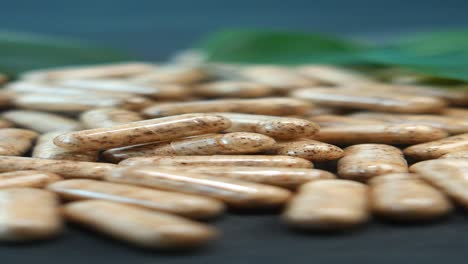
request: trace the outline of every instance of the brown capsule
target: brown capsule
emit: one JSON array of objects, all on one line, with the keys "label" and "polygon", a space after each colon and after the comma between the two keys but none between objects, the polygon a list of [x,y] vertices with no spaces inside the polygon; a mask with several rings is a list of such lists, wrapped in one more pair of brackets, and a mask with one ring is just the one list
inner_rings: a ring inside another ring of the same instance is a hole
[{"label": "brown capsule", "polygon": [[275,147],[273,152],[278,155],[286,155],[303,158],[309,160],[319,162],[323,162],[332,160],[336,160],[340,158],[344,155],[344,151],[340,148],[336,146],[329,144],[309,139],[298,139],[296,140],[280,142],[276,143]]},{"label": "brown capsule", "polygon": [[113,108],[99,108],[83,112],[80,116],[80,119],[83,124],[85,128],[91,129],[96,128],[110,127],[114,126],[142,120],[144,119],[139,113],[123,109]]},{"label": "brown capsule", "polygon": [[468,150],[468,133],[458,135],[449,137],[434,141],[411,146],[404,149],[404,153],[408,156],[417,160],[436,159],[448,153],[459,151],[463,151]]},{"label": "brown capsule", "polygon": [[11,122],[5,119],[0,118],[0,128],[10,128],[14,127],[14,124]]},{"label": "brown capsule", "polygon": [[398,173],[394,174],[388,174],[376,177],[370,180],[371,200],[373,212],[381,216],[392,220],[407,221],[431,220],[448,214],[453,208],[450,202],[445,195],[427,183],[420,179],[418,175],[407,173]]},{"label": "brown capsule", "polygon": [[392,173],[403,173],[408,171],[407,163],[403,156],[401,150],[392,146],[380,144],[361,144],[359,145],[354,145],[344,149],[345,153],[344,157],[338,161],[338,175],[343,178],[360,181],[366,181],[376,176]]},{"label": "brown capsule", "polygon": [[25,187],[38,188],[42,188],[46,186],[50,183],[62,180],[62,179],[58,174],[48,172],[31,170],[20,170],[16,171],[0,173],[0,189],[9,188]]},{"label": "brown capsule", "polygon": [[273,95],[274,90],[270,86],[258,83],[245,81],[236,81],[225,80],[221,81],[217,81],[199,85],[194,87],[192,91],[194,95],[203,97],[212,98],[222,97],[227,98],[231,97],[234,98],[249,98],[264,97]]},{"label": "brown capsule", "polygon": [[169,142],[141,145],[112,149],[108,150],[103,153],[105,160],[113,162],[118,162],[125,159],[136,157],[178,155],[208,155],[231,154],[243,154],[256,153],[272,149],[275,144],[275,140],[267,136],[255,133],[238,132],[223,134],[214,134],[192,137]]},{"label": "brown capsule", "polygon": [[452,159],[468,159],[468,150],[464,150],[466,151],[462,151],[450,152],[440,157],[440,158],[447,159],[445,158]]},{"label": "brown capsule", "polygon": [[325,84],[334,85],[344,85],[365,83],[372,82],[372,80],[356,72],[350,70],[344,69],[329,65],[305,65],[297,68],[297,72],[312,79],[316,80],[321,83]]},{"label": "brown capsule", "polygon": [[18,95],[14,92],[3,89],[4,90],[0,90],[0,108],[2,109],[7,108],[13,105],[14,101],[17,96]]},{"label": "brown capsule", "polygon": [[466,118],[468,115],[468,109],[464,108],[445,108],[441,113],[442,115],[447,116],[453,117]]},{"label": "brown capsule", "polygon": [[163,212],[172,213],[192,218],[204,218],[216,216],[220,214],[224,211],[224,205],[220,201],[210,198],[203,197],[172,192],[162,191],[129,185],[106,182],[83,179],[78,179],[74,180],[68,180],[52,183],[46,188],[56,193],[65,199],[70,200],[98,199],[142,207]]},{"label": "brown capsule", "polygon": [[64,133],[62,132],[50,132],[41,135],[38,137],[37,142],[33,149],[32,156],[34,158],[57,160],[87,161],[98,161],[98,151],[73,152],[58,146],[53,143],[54,138]]},{"label": "brown capsule", "polygon": [[36,132],[30,130],[13,128],[4,128],[0,130],[0,155],[13,156],[20,156],[27,152],[31,147],[34,141],[38,135]]},{"label": "brown capsule", "polygon": [[201,68],[197,67],[184,66],[180,65],[170,65],[166,66],[159,67],[153,71],[141,74],[128,80],[136,84],[179,84],[184,85],[197,83],[209,79],[210,77],[209,73],[205,70]]},{"label": "brown capsule", "polygon": [[352,228],[366,223],[370,217],[367,186],[361,183],[345,180],[329,179],[331,180],[322,180],[310,182],[301,186],[298,193],[289,203],[283,215],[284,220],[291,226],[297,228],[313,230],[340,230]]},{"label": "brown capsule", "polygon": [[154,249],[164,249],[193,247],[202,245],[214,239],[218,236],[218,232],[212,227],[177,216],[161,212],[152,211],[145,209],[106,201],[92,200],[69,203],[63,207],[63,213],[67,220],[72,221],[109,236],[129,243],[137,246]]},{"label": "brown capsule", "polygon": [[139,166],[144,165],[184,167],[185,166],[237,166],[260,167],[269,167],[304,168],[312,168],[313,164],[309,161],[301,158],[286,156],[282,156],[278,155],[274,156],[264,155],[208,155],[204,156],[161,156],[143,157],[131,158],[121,161],[118,165],[131,166]]},{"label": "brown capsule", "polygon": [[140,144],[159,141],[166,141],[191,136],[219,132],[227,128],[231,125],[229,120],[221,116],[206,114],[188,114],[140,121],[104,128],[99,128],[66,133],[55,138],[54,143],[61,147],[76,151],[93,150],[103,150],[113,148]]},{"label": "brown capsule", "polygon": [[308,119],[319,125],[321,128],[330,127],[341,127],[361,125],[367,125],[382,124],[385,122],[381,121],[372,119],[358,118],[348,116],[344,116],[329,114],[322,115],[310,116],[309,115]]},{"label": "brown capsule", "polygon": [[0,241],[29,241],[49,238],[58,235],[62,229],[62,223],[59,211],[57,198],[54,194],[47,191],[31,188],[12,188],[0,190],[0,208],[2,209],[0,213]]},{"label": "brown capsule", "polygon": [[107,181],[145,186],[152,188],[205,196],[219,199],[233,206],[254,208],[259,207],[265,207],[278,206],[286,202],[289,198],[291,194],[288,190],[277,187],[255,183],[234,179],[215,177],[202,174],[198,174],[190,172],[190,168],[165,168],[163,169],[155,167],[122,167],[114,170],[105,177]]},{"label": "brown capsule", "polygon": [[297,117],[309,120],[313,120],[311,118],[315,116],[326,115],[337,115],[345,113],[346,111],[340,108],[328,107],[318,106],[308,111],[303,115]]},{"label": "brown capsule", "polygon": [[77,121],[70,118],[50,113],[41,112],[37,111],[19,110],[13,110],[2,113],[2,117],[12,122],[18,126],[22,127],[36,131],[40,133],[44,133],[56,131],[67,131],[78,130],[81,128],[81,124]]}]

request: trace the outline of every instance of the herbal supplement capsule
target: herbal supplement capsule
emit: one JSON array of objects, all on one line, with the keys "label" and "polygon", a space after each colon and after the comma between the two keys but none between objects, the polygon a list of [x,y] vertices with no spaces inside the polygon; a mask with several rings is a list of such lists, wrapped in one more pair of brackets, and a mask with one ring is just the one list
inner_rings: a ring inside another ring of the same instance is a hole
[{"label": "herbal supplement capsule", "polygon": [[414,144],[436,140],[447,137],[448,133],[444,130],[425,125],[413,124],[368,124],[364,125],[354,124],[356,125],[329,127],[323,127],[317,135],[313,136],[313,139],[324,142],[338,145],[351,144],[371,143],[392,144]]},{"label": "herbal supplement capsule", "polygon": [[445,158],[454,159],[468,159],[468,150],[464,150],[466,151],[461,151],[451,152],[444,155],[439,158],[447,159]]},{"label": "herbal supplement capsule", "polygon": [[55,145],[53,142],[54,138],[64,133],[62,132],[50,132],[41,135],[38,137],[37,142],[33,149],[32,156],[34,158],[60,160],[88,161],[97,161],[99,152],[95,151],[73,152]]},{"label": "herbal supplement capsule", "polygon": [[2,128],[0,131],[0,155],[13,156],[20,156],[27,152],[31,147],[34,141],[38,135],[36,132],[30,130],[13,128]]},{"label": "herbal supplement capsule", "polygon": [[372,80],[356,72],[336,67],[329,65],[305,65],[297,68],[297,72],[312,79],[316,80],[321,83],[325,84],[334,85],[348,85],[351,83],[356,84],[372,82]]},{"label": "herbal supplement capsule", "polygon": [[90,180],[82,179],[68,180],[53,183],[48,186],[48,189],[56,193],[65,199],[70,200],[96,199],[105,200],[148,208],[149,209],[172,213],[193,218],[203,218],[212,217],[221,214],[224,210],[224,205],[220,201],[210,198],[203,197],[172,192],[161,191],[129,185]]},{"label": "herbal supplement capsule", "polygon": [[425,180],[446,194],[459,204],[466,209],[468,208],[468,160],[458,159],[439,159],[435,160],[432,160],[420,162],[415,164],[410,167],[410,171],[418,174]]},{"label": "herbal supplement capsule", "polygon": [[455,117],[466,118],[468,115],[468,109],[464,108],[446,108],[440,113],[445,116]]},{"label": "herbal supplement capsule", "polygon": [[283,215],[284,220],[291,226],[297,228],[313,230],[340,230],[352,228],[364,224],[370,218],[367,186],[361,183],[345,180],[329,179],[331,180],[322,180],[310,182],[301,186],[298,193],[289,203]]},{"label": "herbal supplement capsule", "polygon": [[245,98],[250,98],[271,96],[274,92],[273,88],[267,85],[262,84],[253,82],[243,81],[236,81],[224,80],[222,81],[217,81],[199,85],[194,87],[192,90],[193,93],[198,96],[211,98],[222,97]]},{"label": "herbal supplement capsule", "polygon": [[373,212],[383,217],[394,220],[408,221],[421,220],[431,220],[448,214],[452,209],[452,205],[446,196],[427,183],[420,179],[418,175],[407,173],[397,173],[395,174],[388,174],[376,177],[370,180],[371,201]]},{"label": "herbal supplement capsule", "polygon": [[14,171],[10,172],[0,173],[0,189],[9,188],[21,187],[42,188],[46,186],[50,183],[62,180],[62,179],[58,174],[48,172],[31,170],[20,170],[18,171]]},{"label": "herbal supplement capsule", "polygon": [[113,108],[99,108],[83,112],[80,116],[80,119],[83,124],[85,128],[91,129],[95,128],[110,127],[114,126],[142,120],[145,119],[138,113],[123,109]]},{"label": "herbal supplement capsule", "polygon": [[57,160],[51,160],[34,158],[5,156],[0,156],[0,172],[5,172],[23,170],[35,170],[55,173],[65,178],[79,178],[98,179],[102,179],[107,172],[118,167],[117,165],[108,163],[87,162],[81,161]]},{"label": "herbal supplement capsule", "polygon": [[380,144],[361,144],[351,146],[344,149],[345,153],[344,157],[339,160],[337,165],[338,167],[338,175],[343,178],[353,180],[362,181],[366,181],[375,176],[392,173],[403,173],[408,171],[407,163],[403,156],[401,150],[392,146]]},{"label": "herbal supplement capsule", "polygon": [[206,114],[188,114],[140,121],[104,128],[99,128],[66,133],[55,138],[54,143],[61,147],[76,151],[93,150],[103,150],[113,148],[140,144],[158,141],[166,141],[191,136],[219,132],[227,128],[231,125],[229,120],[221,116]]},{"label": "herbal supplement capsule", "polygon": [[344,155],[344,151],[340,148],[336,146],[329,144],[313,140],[307,139],[299,139],[295,140],[276,143],[273,152],[278,155],[286,155],[303,158],[308,160],[320,162],[328,161],[332,160],[336,160],[340,158]]},{"label": "herbal supplement capsule", "polygon": [[263,134],[278,139],[291,139],[305,137],[309,137],[317,133],[319,129],[319,126],[312,122],[307,120],[296,118],[249,114],[227,113],[221,113],[223,112],[215,114],[228,118],[232,124],[230,128],[225,131],[230,132],[253,132]]},{"label": "herbal supplement capsule", "polygon": [[266,115],[275,115],[279,116],[292,115],[299,115],[304,113],[313,107],[308,103],[301,100],[290,98],[273,98],[249,99],[226,99],[206,100],[186,102],[160,103],[149,107],[143,110],[144,114],[151,117],[157,117],[191,113],[232,112],[240,113]]},{"label": "herbal supplement capsule", "polygon": [[385,122],[377,120],[361,118],[355,118],[355,117],[335,115],[326,114],[324,115],[309,116],[308,119],[319,125],[321,128],[328,127],[341,127],[361,125],[368,125],[381,124],[385,123]]},{"label": "herbal supplement capsule", "polygon": [[108,181],[122,183],[139,185],[159,189],[179,192],[211,197],[222,200],[230,205],[241,207],[263,207],[278,206],[286,202],[289,198],[291,194],[288,190],[277,187],[255,183],[234,179],[216,177],[200,174],[192,173],[189,168],[183,169],[171,169],[167,168],[163,169],[154,167],[124,167],[113,170],[105,179]]},{"label": "herbal supplement capsule", "polygon": [[328,88],[306,88],[296,90],[291,92],[292,98],[304,99],[322,106],[328,106],[355,109],[362,109],[376,111],[403,113],[429,113],[440,112],[445,106],[445,102],[439,99],[426,96],[406,95],[387,92],[365,90],[360,92],[352,89]]},{"label": "herbal supplement capsule", "polygon": [[26,241],[50,238],[61,232],[62,228],[62,223],[58,207],[58,202],[56,196],[52,193],[42,190],[30,188],[12,188],[0,190],[0,241]]},{"label": "herbal supplement capsule", "polygon": [[36,131],[40,133],[45,133],[55,131],[59,131],[78,130],[81,128],[81,124],[75,120],[62,116],[50,113],[41,112],[37,111],[17,110],[10,110],[12,111],[3,112],[2,117],[12,122],[18,126],[30,129]]},{"label": "herbal supplement capsule", "polygon": [[121,161],[118,165],[131,166],[137,166],[146,165],[183,167],[186,166],[226,166],[224,167],[235,166],[262,167],[275,167],[298,168],[312,168],[313,164],[309,161],[301,158],[287,156],[251,155],[206,155],[204,156],[163,156],[141,157],[131,158]]},{"label": "herbal supplement capsule", "polygon": [[129,81],[138,84],[179,84],[184,85],[197,83],[211,78],[207,71],[201,68],[197,67],[190,67],[179,65],[169,65],[160,67],[159,67],[153,71],[141,74],[129,79]]},{"label": "herbal supplement capsule", "polygon": [[419,160],[436,159],[448,153],[459,151],[463,151],[468,150],[468,133],[458,135],[449,137],[434,141],[411,146],[404,149],[404,154],[414,159]]}]

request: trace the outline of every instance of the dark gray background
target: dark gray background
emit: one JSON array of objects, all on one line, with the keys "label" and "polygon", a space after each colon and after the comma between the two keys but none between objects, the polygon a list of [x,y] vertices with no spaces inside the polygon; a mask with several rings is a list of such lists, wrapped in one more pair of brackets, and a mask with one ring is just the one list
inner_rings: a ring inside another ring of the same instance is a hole
[{"label": "dark gray background", "polygon": [[[12,1],[2,0],[0,4],[0,27],[4,29],[50,34],[58,36],[78,38],[129,50],[148,59],[163,59],[178,50],[189,47],[195,41],[209,32],[231,27],[247,27],[317,31],[362,38],[367,38],[380,40],[413,32],[468,26],[468,1],[447,0],[443,1],[428,0],[408,1],[399,0],[387,1],[363,0],[349,1],[325,0],[316,1],[308,0],[259,1],[249,0],[226,1],[218,0],[169,1],[77,0],[73,1],[58,0]],[[304,235],[290,232],[274,214],[251,214],[232,213],[213,222],[224,234],[222,240],[203,250],[185,253],[163,253],[143,251],[128,247],[74,227],[68,228],[63,237],[50,242],[17,246],[0,246],[0,263],[133,263],[220,263],[401,263],[468,263],[468,222],[464,214],[458,213],[443,221],[427,225],[396,226],[376,221],[362,230],[346,234],[329,236],[314,234]]]}]

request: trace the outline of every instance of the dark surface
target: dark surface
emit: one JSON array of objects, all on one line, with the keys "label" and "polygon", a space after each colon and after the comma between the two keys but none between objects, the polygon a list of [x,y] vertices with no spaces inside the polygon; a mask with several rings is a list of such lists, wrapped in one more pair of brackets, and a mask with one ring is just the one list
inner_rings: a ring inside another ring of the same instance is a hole
[{"label": "dark surface", "polygon": [[[180,49],[189,47],[193,41],[212,31],[228,27],[260,27],[320,31],[358,37],[381,39],[391,36],[416,31],[424,31],[459,26],[468,26],[468,0],[375,1],[371,0],[342,1],[334,0],[288,0],[255,1],[250,0],[224,1],[220,0],[202,1],[129,1],[105,0],[55,1],[51,0],[29,1],[1,1],[0,12],[0,26],[4,29],[16,30],[80,38],[130,50],[149,59],[161,59]],[[153,253],[125,246],[75,227],[69,228],[61,238],[52,241],[19,246],[0,246],[0,263],[78,263],[82,264],[103,263],[165,263],[201,263],[205,264],[254,263],[462,263],[468,262],[468,222],[465,215],[458,213],[443,221],[429,225],[396,226],[374,221],[366,228],[350,233],[332,236],[313,234],[304,235],[292,232],[282,225],[277,215],[267,214],[231,214],[212,222],[223,231],[223,237],[210,247],[195,252]]]}]

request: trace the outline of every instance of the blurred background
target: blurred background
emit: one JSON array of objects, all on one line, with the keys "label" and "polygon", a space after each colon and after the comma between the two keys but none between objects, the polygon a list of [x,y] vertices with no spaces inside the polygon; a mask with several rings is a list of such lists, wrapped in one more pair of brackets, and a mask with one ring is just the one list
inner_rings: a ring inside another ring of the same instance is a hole
[{"label": "blurred background", "polygon": [[0,9],[0,29],[29,32],[81,39],[127,50],[148,59],[162,60],[166,58],[176,51],[189,47],[203,36],[212,32],[228,28],[253,28],[286,29],[321,32],[382,41],[387,38],[412,33],[468,26],[468,0],[390,0],[386,1],[374,0],[356,0],[352,1],[328,0],[243,0],[227,1],[217,0],[169,1],[147,0],[89,0],[69,1],[55,0],[19,1],[2,1]]}]

